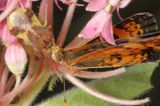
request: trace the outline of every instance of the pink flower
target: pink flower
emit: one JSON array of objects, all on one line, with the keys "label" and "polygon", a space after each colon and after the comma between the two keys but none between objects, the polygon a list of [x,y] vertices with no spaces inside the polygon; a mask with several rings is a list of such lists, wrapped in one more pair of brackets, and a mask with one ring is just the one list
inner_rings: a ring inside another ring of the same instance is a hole
[{"label": "pink flower", "polygon": [[6,6],[7,2],[7,0],[1,0],[0,3],[0,10],[4,10]]},{"label": "pink flower", "polygon": [[36,1],[34,0],[14,0],[14,3],[13,0],[5,0],[5,2],[3,2],[4,0],[2,2],[3,3],[1,8],[0,6],[0,10],[3,10],[1,14],[0,15],[0,22],[4,20],[4,18],[5,20],[7,16],[17,7],[30,8],[31,10],[32,5],[32,1]]},{"label": "pink flower", "polygon": [[87,11],[98,11],[104,8],[107,4],[106,0],[89,0],[85,2],[89,2],[86,8]]},{"label": "pink flower", "polygon": [[83,0],[89,3],[88,4],[86,8],[87,11],[98,11],[105,8],[106,6],[110,4],[111,5],[115,7],[116,8],[124,8],[133,0]]},{"label": "pink flower", "polygon": [[5,61],[7,65],[11,72],[15,75],[20,75],[24,72],[25,66],[27,62],[27,56],[24,49],[23,48],[19,43],[15,43],[7,47],[5,55]]},{"label": "pink flower", "polygon": [[13,43],[14,42],[18,41],[17,40],[16,36],[11,35],[7,26],[6,19],[4,22],[3,20],[0,24],[0,39],[2,40],[3,44],[7,46]]},{"label": "pink flower", "polygon": [[123,8],[127,6],[131,1],[132,0],[121,0],[123,1],[117,0],[109,0],[107,4],[106,0],[89,0],[86,2],[90,2],[89,3],[86,8],[87,11],[98,11],[95,15],[86,25],[83,29],[81,33],[80,32],[79,37],[83,37],[84,39],[88,39],[93,38],[97,36],[101,33],[101,36],[109,43],[113,45],[115,45],[114,37],[113,37],[112,20],[112,12],[117,8]]},{"label": "pink flower", "polygon": [[93,37],[98,36],[99,33],[101,33],[103,38],[108,42],[111,44],[115,45],[113,36],[111,35],[113,35],[112,26],[112,21],[110,21],[112,17],[112,14],[108,14],[105,10],[100,10],[102,11],[97,12],[95,16],[90,20],[84,28],[79,36],[79,37],[83,37],[84,39],[88,39]]}]

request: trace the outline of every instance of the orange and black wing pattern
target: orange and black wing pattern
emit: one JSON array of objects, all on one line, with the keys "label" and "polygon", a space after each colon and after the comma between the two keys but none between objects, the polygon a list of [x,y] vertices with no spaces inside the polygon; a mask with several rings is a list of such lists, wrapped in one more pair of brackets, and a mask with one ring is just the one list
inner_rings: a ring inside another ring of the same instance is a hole
[{"label": "orange and black wing pattern", "polygon": [[[137,41],[129,41],[131,40],[127,38],[119,40],[117,43],[120,43],[116,46],[109,46],[104,42],[100,43],[96,43],[88,45],[87,46],[86,48],[79,48],[72,50],[69,51],[65,53],[65,59],[67,63],[68,64],[74,67],[81,68],[79,69],[96,68],[105,68],[116,67],[127,66],[136,64],[144,62],[148,62],[157,61],[160,57],[160,32],[155,32],[151,33],[142,35],[139,36]],[[81,49],[80,51],[77,49]]]},{"label": "orange and black wing pattern", "polygon": [[135,14],[124,20],[120,22],[113,26],[113,30],[115,39],[125,38],[130,37],[136,36],[148,33],[153,32],[158,30],[158,27],[156,19],[151,13],[145,12],[143,13],[139,13]]},{"label": "orange and black wing pattern", "polygon": [[[159,43],[160,37],[160,32],[156,31],[158,30],[158,26],[154,17],[154,16],[149,13],[139,13],[135,15],[134,15],[129,18],[128,18],[114,26],[114,33],[117,38],[116,42],[117,46],[114,46],[110,45],[106,42],[94,42],[94,41],[81,47],[77,48],[67,51],[64,53],[65,57],[64,57],[67,64],[77,68],[83,69],[92,68],[103,68],[116,67],[127,66],[140,63],[145,62],[155,61],[159,59],[160,51],[160,41]],[[131,28],[137,26],[137,23],[142,28],[138,29],[142,32],[140,34],[137,30],[130,30],[127,28]],[[121,33],[119,36],[115,30],[115,28],[119,29],[117,30],[116,31],[122,30],[126,31],[128,35],[123,36],[124,33]],[[124,28],[124,26],[128,26],[129,24],[127,23],[131,23],[134,22],[135,24],[129,26]],[[134,32],[133,35],[132,37],[132,32]]]},{"label": "orange and black wing pattern", "polygon": [[[123,38],[132,37],[148,33],[153,32],[158,30],[158,27],[156,18],[151,13],[147,12],[142,12],[144,13],[138,13],[131,16],[127,18],[122,21],[121,21],[113,26],[113,30],[114,36],[115,39],[119,39]],[[89,42],[88,44],[101,42],[100,38],[98,37],[94,39]]]}]

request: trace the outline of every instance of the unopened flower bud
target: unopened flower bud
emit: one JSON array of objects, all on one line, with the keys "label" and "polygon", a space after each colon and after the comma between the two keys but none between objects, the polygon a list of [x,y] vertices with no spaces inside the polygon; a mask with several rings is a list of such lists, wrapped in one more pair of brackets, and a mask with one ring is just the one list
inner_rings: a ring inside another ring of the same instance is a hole
[{"label": "unopened flower bud", "polygon": [[24,70],[25,70],[25,66],[27,62],[27,57],[25,51],[21,45],[17,43],[15,44],[11,44],[13,45],[8,46],[5,54],[5,61],[7,65],[11,72],[17,76],[23,74]]}]

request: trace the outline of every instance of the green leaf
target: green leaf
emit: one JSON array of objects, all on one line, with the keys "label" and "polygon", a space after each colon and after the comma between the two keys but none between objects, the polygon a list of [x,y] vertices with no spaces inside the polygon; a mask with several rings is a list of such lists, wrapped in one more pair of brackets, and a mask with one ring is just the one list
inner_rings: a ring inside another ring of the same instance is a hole
[{"label": "green leaf", "polygon": [[[158,64],[159,63],[144,63],[146,64],[141,64],[137,65],[127,68],[127,72],[120,75],[105,79],[95,80],[88,83],[89,84],[93,87],[100,91],[111,95],[116,97],[128,99],[132,99],[136,97],[141,94],[145,93],[148,90],[152,88],[152,86],[150,83],[150,81],[153,71]],[[70,89],[72,90],[67,91],[67,105],[70,106],[116,106],[116,105],[109,103],[106,102],[90,95],[87,93],[77,88]],[[58,95],[47,100],[38,105],[39,106],[63,106],[63,98],[64,94],[63,93],[59,95]]]}]

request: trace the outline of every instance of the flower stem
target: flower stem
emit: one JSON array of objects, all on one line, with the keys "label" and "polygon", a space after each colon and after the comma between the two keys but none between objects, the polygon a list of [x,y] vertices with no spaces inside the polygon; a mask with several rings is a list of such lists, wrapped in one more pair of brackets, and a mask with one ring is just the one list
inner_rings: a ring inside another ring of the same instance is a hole
[{"label": "flower stem", "polygon": [[15,89],[20,85],[21,79],[21,75],[16,75],[16,82],[14,88]]},{"label": "flower stem", "polygon": [[0,22],[4,20],[12,11],[15,7],[16,9],[16,5],[17,5],[19,0],[15,0],[11,2],[7,9],[0,14]]},{"label": "flower stem", "polygon": [[67,11],[67,13],[62,26],[60,33],[57,40],[57,43],[60,47],[63,46],[65,40],[68,32],[69,27],[71,23],[71,19],[72,20],[76,5],[77,0],[74,1],[76,2],[69,6],[69,7]]}]

